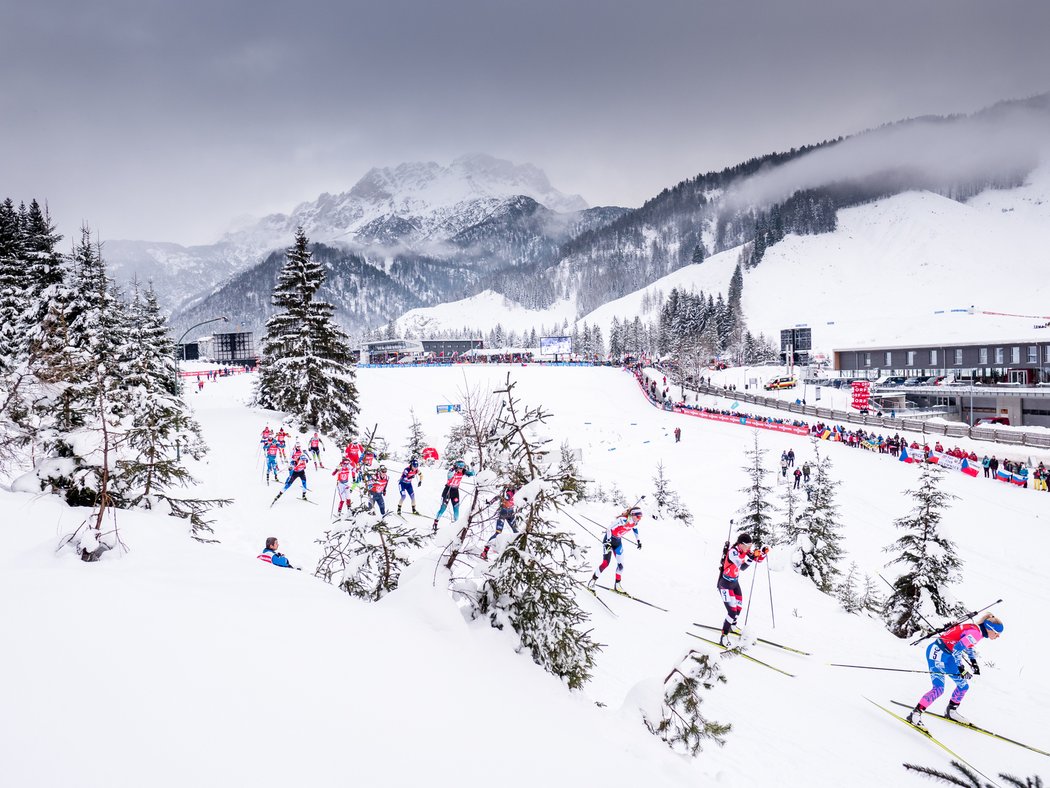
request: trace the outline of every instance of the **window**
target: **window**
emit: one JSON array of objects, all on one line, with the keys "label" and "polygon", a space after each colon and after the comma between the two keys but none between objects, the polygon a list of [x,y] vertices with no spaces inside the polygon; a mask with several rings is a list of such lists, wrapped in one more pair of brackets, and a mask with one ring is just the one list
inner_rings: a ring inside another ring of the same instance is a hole
[{"label": "window", "polygon": [[1038,350],[1037,346],[1029,346],[1027,356],[1027,364],[1038,364]]},{"label": "window", "polygon": [[1050,345],[1046,345],[1044,348],[1044,362],[1050,364]]},{"label": "window", "polygon": [[935,366],[938,362],[938,352],[936,349],[932,349],[929,351],[930,357],[930,364]]},{"label": "window", "polygon": [[1011,363],[1016,364],[1020,363],[1020,346],[1013,346],[1011,349]]},{"label": "window", "polygon": [[979,348],[979,364],[988,364],[988,348]]},{"label": "window", "polygon": [[916,351],[907,351],[907,366],[912,368],[915,364]]},{"label": "window", "polygon": [[999,364],[1004,364],[1004,348],[999,347],[995,349],[994,363]]},{"label": "window", "polygon": [[954,366],[961,366],[963,362],[963,349],[955,349],[954,354]]},{"label": "window", "polygon": [[864,357],[864,362],[866,367],[871,367],[871,352],[865,352]]},{"label": "window", "polygon": [[[885,367],[889,368],[892,367],[892,352],[886,350],[885,355],[885,360],[884,358]],[[1048,357],[1050,357],[1050,346],[1047,347],[1048,353]],[[1047,359],[1050,360],[1050,358]]]}]

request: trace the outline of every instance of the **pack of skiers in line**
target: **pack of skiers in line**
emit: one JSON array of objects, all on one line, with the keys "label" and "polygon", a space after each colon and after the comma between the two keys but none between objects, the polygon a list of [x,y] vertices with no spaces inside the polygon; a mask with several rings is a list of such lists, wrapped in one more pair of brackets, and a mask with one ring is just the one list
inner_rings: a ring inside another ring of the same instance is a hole
[{"label": "pack of skiers in line", "polygon": [[[907,717],[908,723],[923,728],[922,713],[944,693],[946,676],[956,685],[949,701],[946,716],[957,722],[970,724],[957,710],[969,688],[969,679],[981,673],[974,648],[983,639],[997,639],[1003,632],[1003,623],[995,615],[985,614],[975,623],[961,623],[948,629],[928,646],[926,653],[932,686],[918,701]],[[730,635],[739,634],[735,629],[744,603],[740,575],[753,565],[765,561],[770,551],[769,545],[756,546],[748,533],[740,533],[733,543],[725,543],[716,587],[726,610],[719,643],[724,648],[731,648]],[[623,564],[623,543],[628,532],[632,533],[638,551],[643,547],[638,528],[644,513],[640,506],[632,506],[616,518],[604,532],[602,538],[602,560],[585,585],[593,593],[600,576],[616,558],[613,592],[628,595],[622,586]],[[335,473],[340,490],[340,511],[351,476],[359,472],[371,480],[369,490],[381,512],[385,514],[383,499],[386,490],[385,467],[381,463],[374,477],[361,469],[369,452],[358,453],[359,443],[351,442]],[[509,486],[486,504],[499,503],[495,532],[487,540],[479,558],[487,560],[494,542],[507,526],[517,535],[515,495],[517,490]],[[435,532],[441,517],[451,503],[454,522],[459,518],[459,488],[463,478],[475,475],[463,460],[456,460],[449,468],[441,506],[433,525]],[[418,460],[413,458],[406,467],[399,484],[401,493],[398,514],[406,497],[411,499],[413,513],[417,514],[412,484],[414,479],[422,480]],[[269,537],[259,559],[278,567],[295,568],[279,550],[277,537]],[[781,463],[793,464],[793,452],[784,452]],[[358,458],[357,468],[351,458]]]}]

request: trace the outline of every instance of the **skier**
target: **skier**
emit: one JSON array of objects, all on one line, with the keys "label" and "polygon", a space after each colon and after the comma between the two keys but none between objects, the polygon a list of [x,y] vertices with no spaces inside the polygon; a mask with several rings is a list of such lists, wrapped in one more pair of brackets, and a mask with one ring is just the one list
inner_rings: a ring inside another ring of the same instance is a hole
[{"label": "skier", "polygon": [[742,607],[742,594],[739,578],[740,573],[748,568],[752,562],[764,561],[770,549],[764,545],[758,549],[752,549],[753,541],[749,533],[742,533],[738,535],[735,545],[730,546],[727,541],[723,554],[721,574],[718,581],[717,586],[727,611],[727,616],[723,623],[720,645],[729,647],[728,637],[736,623]]},{"label": "skier", "polygon": [[316,471],[319,467],[324,469],[324,466],[320,459],[320,451],[324,448],[317,431],[315,431],[309,441],[309,450],[312,456]]},{"label": "skier", "polygon": [[348,513],[350,506],[349,501],[350,489],[350,480],[353,473],[349,459],[344,457],[340,462],[339,466],[333,471],[332,475],[337,477],[337,484],[336,488],[339,499],[337,517],[341,516],[344,505],[347,507]]},{"label": "skier", "polygon": [[307,485],[306,474],[306,469],[308,462],[306,455],[300,451],[298,457],[293,458],[289,466],[289,474],[282,490],[278,492],[271,504],[276,502],[290,487],[296,478],[300,479],[302,486],[302,499],[306,500]]},{"label": "skier", "polygon": [[502,532],[505,523],[516,535],[518,531],[516,524],[516,508],[514,498],[516,490],[512,487],[506,487],[501,495],[488,501],[486,505],[499,501],[500,506],[497,514],[496,531],[488,540],[480,555],[481,560],[487,560],[491,544]]},{"label": "skier", "polygon": [[276,435],[276,439],[278,444],[281,459],[286,459],[285,448],[286,450],[286,442],[288,435],[282,426]]},{"label": "skier", "polygon": [[368,488],[372,500],[372,504],[369,508],[370,513],[375,507],[377,505],[382,516],[385,516],[385,494],[389,479],[388,478],[386,466],[382,464],[378,467],[378,472],[370,479]]},{"label": "skier", "polygon": [[413,479],[418,476],[420,486],[421,486],[423,477],[419,470],[419,460],[413,457],[403,471],[399,480],[399,485],[400,499],[397,508],[397,514],[401,516],[402,508],[406,496],[410,498],[412,506],[412,514],[419,514],[416,505],[413,484]]},{"label": "skier", "polygon": [[268,440],[273,437],[273,432],[271,428],[267,424],[261,434],[262,440]]},{"label": "skier", "polygon": [[601,573],[608,567],[614,554],[617,560],[615,579],[613,590],[619,593],[625,593],[621,586],[623,568],[622,557],[623,547],[622,538],[629,530],[634,532],[637,548],[641,549],[642,545],[638,532],[638,525],[643,515],[642,509],[636,505],[617,518],[603,534],[603,561],[595,571],[587,584],[587,588],[593,590]]},{"label": "skier", "polygon": [[273,474],[274,481],[279,481],[278,474],[279,470],[277,460],[279,449],[277,441],[271,437],[263,440],[263,449],[266,455],[267,462],[266,471],[266,480],[269,484],[271,470]]},{"label": "skier", "polygon": [[294,568],[283,554],[277,551],[279,547],[279,543],[277,537],[267,537],[264,550],[258,557],[258,559],[278,567],[287,568]]},{"label": "skier", "polygon": [[925,728],[921,718],[923,712],[944,692],[945,676],[950,676],[956,685],[947,707],[946,717],[961,724],[971,723],[957,711],[969,687],[968,679],[981,673],[974,648],[982,638],[997,639],[1003,631],[1003,622],[991,613],[986,613],[975,623],[962,623],[952,627],[945,632],[927,648],[926,654],[933,686],[919,701],[907,717],[908,722],[920,728]]},{"label": "skier", "polygon": [[459,488],[464,476],[470,477],[475,475],[473,468],[468,468],[463,459],[458,459],[449,469],[446,484],[442,493],[442,504],[433,522],[433,532],[437,531],[439,521],[450,503],[452,504],[454,522],[458,520],[459,508]]}]

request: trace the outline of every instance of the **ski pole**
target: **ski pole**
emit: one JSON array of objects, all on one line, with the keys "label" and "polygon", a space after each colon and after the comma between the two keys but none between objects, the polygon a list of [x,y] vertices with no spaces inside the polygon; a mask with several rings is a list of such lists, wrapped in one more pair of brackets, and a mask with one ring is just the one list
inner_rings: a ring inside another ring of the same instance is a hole
[{"label": "ski pole", "polygon": [[[915,614],[927,625],[932,632],[935,628],[922,614],[915,610]],[[879,577],[895,592],[896,590],[894,586],[879,572]],[[924,638],[915,641],[912,645],[915,645]]]},{"label": "ski pole", "polygon": [[747,610],[745,612],[745,620],[744,624],[747,625],[750,607],[753,596],[753,591],[758,571],[757,573],[757,569],[752,575],[752,583],[749,591],[748,600]]},{"label": "ski pole", "polygon": [[332,501],[330,505],[330,519],[334,516],[336,495],[337,487],[333,487]]},{"label": "ski pole", "polygon": [[767,558],[767,582],[769,589],[770,604],[771,610],[772,626],[775,630],[775,615],[773,603],[773,598],[771,586],[771,570],[768,564],[768,556]]},{"label": "ski pole", "polygon": [[[847,668],[872,670],[894,672],[906,672],[911,673],[930,674],[929,670],[904,669],[876,666],[871,666],[835,663],[827,663],[829,666]],[[943,675],[952,676],[957,676],[961,674],[946,673]]]}]

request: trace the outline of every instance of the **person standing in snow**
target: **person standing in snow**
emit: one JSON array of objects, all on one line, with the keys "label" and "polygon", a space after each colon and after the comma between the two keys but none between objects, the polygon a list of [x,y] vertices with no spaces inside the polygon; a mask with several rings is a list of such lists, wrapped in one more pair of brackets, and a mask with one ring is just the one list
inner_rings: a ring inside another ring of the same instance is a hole
[{"label": "person standing in snow", "polygon": [[302,499],[306,500],[307,485],[306,474],[306,469],[308,464],[308,460],[305,454],[300,451],[296,457],[294,454],[289,466],[289,474],[282,490],[278,492],[274,499],[274,503],[289,489],[296,479],[300,479],[302,486]]},{"label": "person standing in snow", "polygon": [[257,558],[269,564],[283,568],[298,569],[297,567],[293,567],[288,560],[282,553],[278,552],[279,544],[277,537],[267,537],[264,550]]},{"label": "person standing in snow", "polygon": [[753,541],[749,533],[740,533],[737,538],[736,543],[730,546],[727,541],[723,554],[721,574],[717,584],[722,600],[727,611],[727,615],[723,623],[720,645],[729,647],[729,635],[736,624],[742,605],[742,592],[739,580],[740,573],[748,568],[751,564],[764,561],[770,549],[765,546],[752,550]]},{"label": "person standing in snow", "polygon": [[309,441],[309,450],[312,456],[316,471],[319,467],[324,468],[323,464],[320,460],[320,452],[323,448],[323,444],[320,439],[319,433],[315,431]]},{"label": "person standing in snow", "polygon": [[794,481],[794,489],[799,489],[802,477],[802,470],[796,467],[793,473]]},{"label": "person standing in snow", "polygon": [[926,654],[933,686],[919,701],[907,717],[908,722],[923,729],[922,714],[945,690],[945,676],[950,676],[956,685],[947,707],[946,715],[949,719],[964,724],[971,724],[957,710],[969,688],[968,680],[973,676],[981,675],[974,648],[984,638],[995,640],[1003,633],[1003,622],[991,613],[986,613],[975,623],[962,623],[950,628],[928,647]]},{"label": "person standing in snow", "polygon": [[679,443],[681,439],[681,427],[676,427],[674,431],[675,443]]},{"label": "person standing in snow", "polygon": [[497,514],[496,531],[488,540],[480,556],[482,560],[487,560],[491,545],[501,533],[505,524],[509,527],[515,535],[519,532],[516,526],[516,509],[514,497],[516,490],[512,487],[506,487],[501,495],[488,501],[486,505],[499,501],[499,509]]},{"label": "person standing in snow", "polygon": [[613,590],[619,593],[625,593],[621,585],[623,566],[622,557],[623,549],[622,538],[629,531],[633,531],[636,541],[636,545],[639,550],[643,547],[638,532],[638,525],[644,513],[640,507],[635,506],[617,518],[603,534],[603,560],[587,583],[587,588],[593,590],[601,573],[609,566],[614,555],[617,560],[614,585]]},{"label": "person standing in snow", "polygon": [[439,520],[451,502],[454,522],[458,520],[459,508],[459,489],[463,478],[476,475],[473,469],[468,467],[463,459],[458,459],[449,469],[446,484],[442,493],[442,504],[433,522],[433,532],[437,531]]},{"label": "person standing in snow", "polygon": [[341,516],[344,504],[349,511],[350,506],[349,501],[351,476],[353,472],[349,458],[344,457],[340,462],[339,466],[333,471],[332,475],[336,476],[337,482],[336,489],[339,500],[337,516]]},{"label": "person standing in snow", "polygon": [[803,477],[803,481],[808,484],[810,480],[811,467],[808,461],[802,466]]},{"label": "person standing in snow", "polygon": [[783,453],[780,461],[780,465],[782,477],[786,479],[787,477],[788,463],[788,459],[786,453]]},{"label": "person standing in snow", "polygon": [[412,508],[412,514],[419,514],[416,505],[413,484],[413,480],[418,477],[420,486],[422,483],[422,474],[419,470],[419,463],[418,459],[413,457],[403,471],[399,480],[399,489],[400,497],[397,509],[397,514],[401,515],[402,511],[402,507],[406,497],[410,497]]}]

